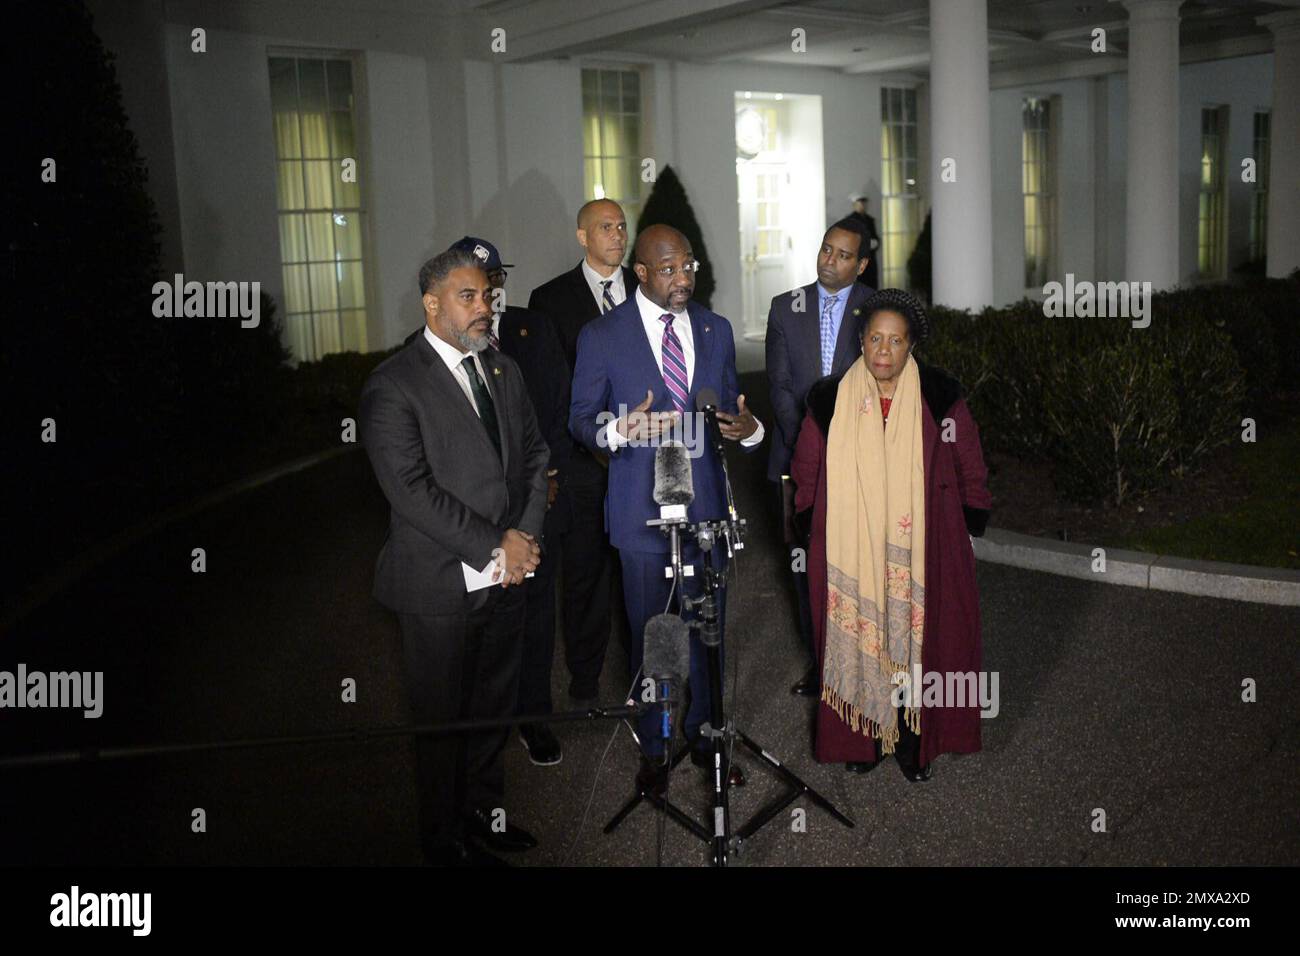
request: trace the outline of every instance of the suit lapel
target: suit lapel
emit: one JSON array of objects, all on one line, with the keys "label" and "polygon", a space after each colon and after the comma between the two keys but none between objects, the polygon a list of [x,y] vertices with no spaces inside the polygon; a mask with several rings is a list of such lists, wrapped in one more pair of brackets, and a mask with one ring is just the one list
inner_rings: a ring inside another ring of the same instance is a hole
[{"label": "suit lapel", "polygon": [[572,291],[580,314],[584,322],[602,314],[600,308],[593,295],[580,262],[571,274]]},{"label": "suit lapel", "polygon": [[861,317],[854,315],[854,310],[860,308],[867,298],[867,291],[865,286],[855,280],[850,287],[850,291],[843,313],[833,360],[833,368],[837,370],[846,368],[853,363],[860,352],[857,330]]},{"label": "suit lapel", "polygon": [[[478,436],[488,451],[495,455],[495,450],[492,445],[485,426],[470,403],[455,376],[422,334],[419,339],[419,356],[436,388],[441,392],[443,404],[453,410],[452,414],[458,417],[463,428]],[[501,389],[493,389],[493,383],[489,381],[489,388],[497,404],[499,424],[503,418],[500,402],[496,400]],[[487,377],[497,379],[501,378],[490,371]],[[506,446],[503,433],[502,439],[503,457]]]},{"label": "suit lapel", "polygon": [[[509,398],[507,382],[498,353],[490,347],[479,354],[486,373],[487,385],[492,397],[495,407],[501,445],[503,468],[508,469],[511,445],[510,438],[514,424],[506,411]],[[486,434],[486,429],[480,426],[481,430]]]},{"label": "suit lapel", "polygon": [[694,369],[692,370],[690,395],[693,411],[695,398],[706,371],[710,366],[716,334],[710,319],[700,313],[698,309],[692,309],[688,304],[688,310],[691,320],[691,331],[694,348]]}]

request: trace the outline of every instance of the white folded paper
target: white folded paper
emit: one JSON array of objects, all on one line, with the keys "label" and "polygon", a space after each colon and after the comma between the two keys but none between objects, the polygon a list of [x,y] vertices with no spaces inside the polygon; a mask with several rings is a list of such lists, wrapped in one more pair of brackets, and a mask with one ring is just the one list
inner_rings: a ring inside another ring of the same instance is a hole
[{"label": "white folded paper", "polygon": [[[502,572],[495,559],[491,559],[481,571],[477,571],[462,561],[462,569],[467,592],[471,593],[486,587],[499,585],[502,578]],[[525,577],[534,577],[533,572],[529,572]]]}]

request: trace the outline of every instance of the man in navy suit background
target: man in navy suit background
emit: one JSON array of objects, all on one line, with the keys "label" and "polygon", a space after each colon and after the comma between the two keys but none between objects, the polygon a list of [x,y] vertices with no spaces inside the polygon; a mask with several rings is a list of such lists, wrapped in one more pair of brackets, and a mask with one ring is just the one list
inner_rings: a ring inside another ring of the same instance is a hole
[{"label": "man in navy suit background", "polygon": [[[570,453],[564,485],[570,515],[568,529],[560,540],[562,588],[561,616],[566,664],[570,676],[569,695],[575,706],[588,706],[600,697],[599,683],[612,628],[622,610],[616,594],[621,584],[605,528],[604,515],[608,461],[604,450],[590,449],[566,437]],[[620,206],[610,199],[585,202],[576,215],[576,238],[584,252],[583,259],[574,267],[534,289],[528,300],[528,308],[547,317],[558,334],[570,370],[576,366],[577,341],[583,326],[622,304],[634,291],[638,280],[632,269],[622,266],[628,243],[626,219]]]},{"label": "man in navy suit background", "polygon": [[[638,237],[634,257],[638,288],[623,304],[583,327],[578,342],[569,423],[571,433],[588,448],[609,452],[609,486],[604,508],[611,542],[620,554],[630,635],[630,669],[635,674],[641,667],[645,622],[665,610],[672,584],[664,575],[669,549],[667,537],[645,523],[660,516],[653,498],[655,447],[661,437],[673,433],[683,438],[691,458],[694,499],[687,512],[690,523],[727,516],[723,475],[699,418],[684,429],[684,416],[695,416],[695,397],[703,387],[719,394],[719,425],[724,437],[754,451],[762,441],[763,429],[738,394],[734,339],[730,322],[690,300],[697,265],[688,240],[678,231],[666,226],[651,226]],[[698,736],[710,706],[705,652],[697,634],[691,634],[690,705],[683,725],[696,765],[711,766],[710,744]],[[656,734],[656,717],[648,713],[638,722],[644,757],[639,777],[644,785],[662,786],[662,766],[648,758],[662,757],[665,743]],[[690,538],[683,547],[683,562],[703,567],[698,548]],[[698,594],[703,583],[700,571],[684,580],[687,594]],[[730,771],[733,784],[744,782],[736,770]]]},{"label": "man in navy suit background", "polygon": [[[799,616],[799,630],[810,655],[813,651],[812,623],[806,570],[798,572],[792,549],[803,546],[793,531],[794,489],[788,477],[790,460],[804,414],[806,396],[813,383],[825,375],[843,373],[860,355],[858,332],[861,323],[857,310],[875,290],[858,281],[871,258],[870,237],[859,219],[847,218],[834,223],[825,234],[817,258],[817,281],[774,297],[769,311],[765,347],[771,399],[776,420],[769,456],[768,479],[777,483],[785,540],[794,577]],[[819,676],[810,670],[790,691],[800,696],[820,696]]]}]

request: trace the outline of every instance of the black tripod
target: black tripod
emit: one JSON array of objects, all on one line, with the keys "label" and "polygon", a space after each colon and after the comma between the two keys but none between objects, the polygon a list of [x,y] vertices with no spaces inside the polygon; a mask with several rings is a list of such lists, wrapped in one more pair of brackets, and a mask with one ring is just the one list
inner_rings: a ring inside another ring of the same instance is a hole
[{"label": "black tripod", "polygon": [[[679,611],[700,608],[699,634],[705,647],[710,695],[710,720],[701,727],[701,734],[709,737],[712,754],[712,784],[711,829],[697,822],[644,783],[605,826],[604,833],[611,833],[645,799],[675,822],[711,846],[711,865],[726,867],[731,851],[740,852],[744,842],[803,794],[845,826],[854,828],[854,822],[751,738],[725,720],[722,681],[721,640],[717,597],[722,574],[714,565],[712,551],[719,538],[726,542],[729,552],[740,537],[745,522],[741,519],[728,521],[708,521],[685,527],[695,534],[703,560],[703,590],[700,598],[685,597],[678,543],[678,527],[666,528],[673,540],[673,572],[678,578]],[[759,809],[745,824],[732,833],[728,796],[729,756],[737,740],[785,782],[786,790]],[[687,753],[685,749],[672,760],[670,773]]]}]

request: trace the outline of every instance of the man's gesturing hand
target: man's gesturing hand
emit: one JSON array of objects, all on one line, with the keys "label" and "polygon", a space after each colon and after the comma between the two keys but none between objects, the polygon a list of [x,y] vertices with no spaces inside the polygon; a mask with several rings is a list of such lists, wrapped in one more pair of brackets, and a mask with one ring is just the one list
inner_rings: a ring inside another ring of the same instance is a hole
[{"label": "man's gesturing hand", "polygon": [[529,572],[534,571],[540,562],[540,548],[532,536],[517,529],[509,529],[503,536],[499,548],[500,555],[499,560],[503,570],[502,587],[521,584]]},{"label": "man's gesturing hand", "polygon": [[653,396],[653,391],[648,389],[644,400],[633,409],[629,414],[618,420],[616,427],[619,433],[629,440],[654,438],[673,427],[679,417],[677,412],[648,412]]},{"label": "man's gesturing hand", "polygon": [[734,415],[719,410],[716,414],[719,424],[719,430],[724,438],[739,441],[749,437],[758,429],[758,423],[750,411],[746,408],[744,394],[738,396],[738,414]]}]

